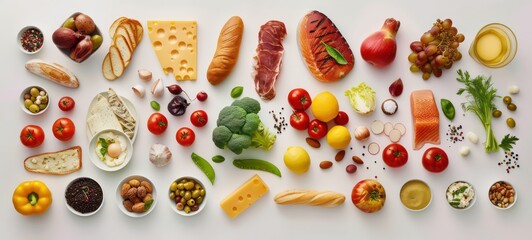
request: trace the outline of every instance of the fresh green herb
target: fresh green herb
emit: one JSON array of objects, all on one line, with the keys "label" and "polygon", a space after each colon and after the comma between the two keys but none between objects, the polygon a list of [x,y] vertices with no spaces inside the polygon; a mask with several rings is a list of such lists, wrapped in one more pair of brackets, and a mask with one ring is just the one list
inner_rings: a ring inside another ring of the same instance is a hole
[{"label": "fresh green herb", "polygon": [[242,169],[251,170],[256,170],[265,171],[281,177],[281,173],[279,169],[273,164],[267,161],[258,159],[236,159],[233,161],[233,165],[238,168]]},{"label": "fresh green herb", "polygon": [[347,61],[341,53],[335,48],[329,45],[322,41],[320,43],[324,45],[327,52],[333,59],[335,59],[338,64],[344,65],[348,63]]},{"label": "fresh green herb", "polygon": [[450,205],[456,208],[457,207],[458,207],[460,203],[460,199],[454,199],[450,202],[449,203]]},{"label": "fresh green herb", "polygon": [[515,143],[520,139],[515,136],[510,136],[512,135],[508,134],[504,136],[504,137],[499,145],[499,147],[503,149],[505,151],[511,151],[511,150],[515,144]]},{"label": "fresh green herb", "polygon": [[150,104],[152,108],[156,111],[159,111],[160,109],[160,104],[156,101],[151,101]]},{"label": "fresh green herb", "polygon": [[453,104],[450,100],[442,98],[440,101],[442,111],[446,117],[447,118],[452,121],[454,119],[455,115],[455,109]]},{"label": "fresh green herb", "polygon": [[147,201],[146,200],[144,207],[144,211],[148,211],[152,205],[154,201],[155,200],[151,199]]},{"label": "fresh green herb", "polygon": [[102,156],[105,156],[107,153],[108,148],[109,144],[106,139],[102,138],[98,138],[100,139],[98,140],[102,148],[100,150],[100,154],[101,152]]},{"label": "fresh green herb", "polygon": [[482,123],[486,133],[486,139],[484,146],[486,152],[496,152],[500,148],[492,129],[492,113],[496,108],[494,102],[495,98],[501,97],[497,95],[497,90],[494,88],[490,77],[486,79],[484,76],[478,76],[474,79],[470,79],[470,75],[467,71],[464,73],[460,70],[456,71],[460,77],[456,79],[465,85],[465,88],[460,88],[457,92],[458,95],[462,95],[463,93],[467,93],[467,102],[462,104],[462,108],[466,111],[474,112]]},{"label": "fresh green herb", "polygon": [[231,91],[230,96],[233,98],[237,98],[241,96],[243,92],[243,86],[238,86],[234,87]]},{"label": "fresh green herb", "polygon": [[457,190],[453,192],[453,196],[455,196],[455,197],[459,195],[464,193],[468,188],[468,186],[463,186],[461,187]]},{"label": "fresh green herb", "polygon": [[216,163],[221,163],[225,161],[225,157],[224,157],[220,155],[216,155],[212,157],[212,161]]},{"label": "fresh green herb", "polygon": [[193,152],[191,155],[191,157],[196,166],[198,166],[208,178],[211,183],[214,184],[215,178],[215,171],[209,162],[202,157]]}]

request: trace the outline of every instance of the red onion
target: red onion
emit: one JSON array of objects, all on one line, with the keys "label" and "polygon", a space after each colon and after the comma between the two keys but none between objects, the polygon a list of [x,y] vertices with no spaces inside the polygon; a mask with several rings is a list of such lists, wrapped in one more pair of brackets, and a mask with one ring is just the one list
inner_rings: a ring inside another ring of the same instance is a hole
[{"label": "red onion", "polygon": [[369,63],[377,67],[384,67],[391,63],[395,59],[397,46],[396,44],[395,37],[400,26],[400,22],[392,18],[388,18],[384,23],[380,31],[378,31],[372,34],[364,40],[361,46],[361,55],[364,60]]}]

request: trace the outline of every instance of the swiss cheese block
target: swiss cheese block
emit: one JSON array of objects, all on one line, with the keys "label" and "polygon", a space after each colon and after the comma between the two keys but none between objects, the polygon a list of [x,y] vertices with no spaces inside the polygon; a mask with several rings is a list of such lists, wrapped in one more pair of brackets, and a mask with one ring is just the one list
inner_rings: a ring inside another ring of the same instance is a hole
[{"label": "swiss cheese block", "polygon": [[197,77],[197,25],[196,21],[162,21],[148,20],[148,32],[153,48],[154,49],[164,73],[167,74],[171,71],[174,75],[176,80],[195,80]]},{"label": "swiss cheese block", "polygon": [[233,192],[222,201],[220,205],[227,215],[231,218],[233,218],[237,216],[245,210],[266,193],[270,190],[268,187],[262,180],[258,175],[255,175]]}]

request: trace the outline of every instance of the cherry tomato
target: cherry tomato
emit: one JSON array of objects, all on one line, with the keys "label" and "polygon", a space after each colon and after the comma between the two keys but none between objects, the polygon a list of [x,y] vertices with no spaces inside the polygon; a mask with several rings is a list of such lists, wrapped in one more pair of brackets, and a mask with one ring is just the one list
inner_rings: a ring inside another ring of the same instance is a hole
[{"label": "cherry tomato", "polygon": [[193,144],[195,140],[195,134],[193,130],[187,127],[181,127],[176,133],[176,141],[181,145],[187,147],[185,146],[189,146]]},{"label": "cherry tomato", "polygon": [[296,88],[292,90],[291,90],[288,95],[288,101],[290,105],[294,110],[299,111],[303,111],[307,109],[311,106],[312,100],[309,94],[305,89],[300,88]]},{"label": "cherry tomato", "polygon": [[432,172],[436,173],[444,171],[447,167],[449,163],[448,157],[446,153],[443,149],[436,147],[431,147],[426,150],[423,155],[422,162],[424,168],[430,172]]},{"label": "cherry tomato", "polygon": [[297,111],[299,112],[294,111],[292,115],[290,117],[290,125],[294,128],[298,130],[305,130],[308,128],[309,124],[309,117],[307,113],[303,111]]},{"label": "cherry tomato", "polygon": [[313,119],[309,124],[308,131],[309,136],[317,140],[322,138],[326,135],[328,131],[328,127],[326,123],[321,121],[317,119]]},{"label": "cherry tomato", "polygon": [[193,125],[197,127],[202,127],[206,125],[208,121],[208,116],[206,112],[202,110],[197,110],[193,112],[190,117],[190,120]]},{"label": "cherry tomato", "polygon": [[20,133],[20,142],[27,147],[32,148],[40,146],[44,141],[45,138],[45,134],[42,128],[36,125],[28,125],[24,127]]},{"label": "cherry tomato", "polygon": [[206,92],[202,91],[200,92],[198,92],[196,96],[197,100],[201,102],[205,101],[206,99],[207,101],[208,96]]},{"label": "cherry tomato", "polygon": [[339,111],[337,116],[336,116],[334,120],[337,125],[346,125],[349,121],[349,117],[346,112],[342,111]]},{"label": "cherry tomato", "polygon": [[149,118],[147,123],[147,127],[150,132],[155,135],[159,135],[163,133],[164,133],[168,126],[168,121],[166,117],[163,114],[159,113],[153,113]]},{"label": "cherry tomato", "polygon": [[385,189],[377,180],[369,179],[359,181],[352,189],[351,199],[354,205],[360,210],[367,213],[371,213],[379,211],[384,205],[386,197]]},{"label": "cherry tomato", "polygon": [[61,98],[58,103],[59,108],[63,111],[70,111],[74,108],[75,104],[75,103],[74,99],[68,96],[65,96]]},{"label": "cherry tomato", "polygon": [[408,157],[408,153],[406,149],[400,144],[396,143],[392,143],[387,146],[384,150],[382,156],[383,160],[388,166],[393,167],[400,167],[407,163]]},{"label": "cherry tomato", "polygon": [[71,119],[67,118],[58,118],[54,123],[52,127],[52,131],[54,135],[58,140],[63,141],[69,141],[74,136],[75,132],[75,125]]}]

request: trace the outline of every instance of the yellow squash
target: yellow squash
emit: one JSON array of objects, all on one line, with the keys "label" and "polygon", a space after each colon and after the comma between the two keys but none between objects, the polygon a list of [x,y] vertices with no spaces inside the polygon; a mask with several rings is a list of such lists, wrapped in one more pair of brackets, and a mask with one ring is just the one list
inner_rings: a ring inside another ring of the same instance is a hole
[{"label": "yellow squash", "polygon": [[12,199],[14,207],[20,214],[24,215],[28,215],[41,214],[47,211],[50,206],[52,202],[52,196],[50,191],[46,185],[42,182],[38,180],[32,181],[27,181],[20,183],[18,187],[14,191]]}]

